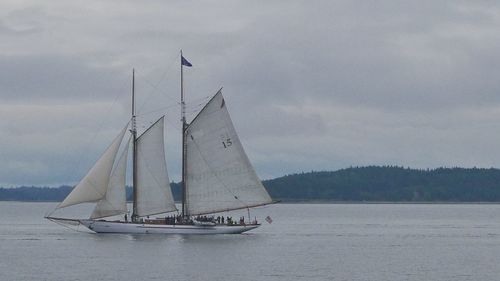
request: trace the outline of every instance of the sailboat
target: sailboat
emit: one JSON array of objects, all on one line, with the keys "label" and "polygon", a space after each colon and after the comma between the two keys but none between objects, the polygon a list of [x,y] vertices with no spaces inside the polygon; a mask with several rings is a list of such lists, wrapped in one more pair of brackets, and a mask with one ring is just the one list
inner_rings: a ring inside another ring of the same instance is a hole
[{"label": "sailboat", "polygon": [[[274,203],[259,179],[245,152],[232,123],[221,89],[212,97],[191,122],[186,121],[183,81],[183,66],[192,66],[183,56],[181,51],[181,109],[182,131],[182,207],[179,213],[173,198],[165,159],[164,142],[164,115],[138,136],[136,125],[135,98],[135,76],[133,70],[132,81],[132,117],[89,171],[64,200],[57,206],[55,210],[79,204],[92,202],[97,204],[89,218],[81,219],[62,218],[49,215],[46,218],[57,223],[64,224],[82,225],[96,233],[165,234],[239,234],[259,227],[261,223],[250,219],[250,208]],[[133,205],[131,218],[127,219],[126,191],[125,186],[129,147],[132,155],[132,175]],[[248,221],[241,217],[237,222],[220,216],[216,218],[213,214],[240,209],[248,209]],[[111,220],[106,218],[125,215],[123,220]],[[127,130],[131,135],[123,145]],[[165,213],[164,217],[157,216]]]}]

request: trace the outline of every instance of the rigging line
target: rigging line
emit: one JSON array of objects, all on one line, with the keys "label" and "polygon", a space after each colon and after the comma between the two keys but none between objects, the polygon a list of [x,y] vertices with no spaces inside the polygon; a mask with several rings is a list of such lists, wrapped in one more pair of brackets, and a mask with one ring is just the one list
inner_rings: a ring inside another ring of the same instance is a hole
[{"label": "rigging line", "polygon": [[[151,82],[150,80],[146,78],[146,76],[141,75],[141,74],[137,72],[139,71],[135,72],[146,82],[147,85],[148,83],[150,87],[151,85],[152,90],[150,90],[148,94],[147,93],[146,98],[153,93],[157,92],[155,91],[159,91],[161,90],[157,87],[160,85],[164,78],[162,74],[162,76],[158,82],[156,83]],[[140,105],[143,106],[145,102],[146,101],[142,101],[144,102]]]},{"label": "rigging line", "polygon": [[167,61],[171,62],[167,64],[168,66],[160,77],[160,78],[156,84],[155,84],[151,82],[144,76],[140,73],[137,73],[153,88],[145,97],[145,98],[142,103],[139,107],[143,107],[147,99],[151,94],[156,92],[160,92],[160,90],[158,87],[165,79],[165,78],[169,72],[173,69],[175,69],[171,66],[178,60],[178,56],[177,54]]},{"label": "rigging line", "polygon": [[192,110],[198,111],[202,110],[200,109],[203,108],[206,103],[202,103],[198,104],[190,105],[191,106],[187,107],[187,110],[194,111]]},{"label": "rigging line", "polygon": [[199,105],[205,105],[206,103],[205,101],[211,99],[213,97],[211,96],[202,96],[204,97],[197,98],[185,103],[188,107],[191,103],[192,104],[196,102],[199,102],[204,101],[204,102]]},{"label": "rigging line", "polygon": [[186,110],[188,110],[185,112],[197,112],[201,111],[201,109],[205,106],[207,102],[205,100],[204,102],[195,104],[192,104],[188,106],[186,106]]},{"label": "rigging line", "polygon": [[142,117],[142,116],[158,112],[159,111],[166,110],[174,107],[178,107],[180,105],[178,104],[175,104],[167,106],[160,108],[156,108],[158,109],[153,110],[143,113],[139,114],[141,115],[136,115],[136,117]]},{"label": "rigging line", "polygon": [[199,103],[195,105],[190,105],[190,108],[194,108],[198,110],[198,109],[203,107],[206,103]]},{"label": "rigging line", "polygon": [[82,223],[78,222],[78,225],[73,228],[68,225],[61,222],[59,222],[56,220],[50,220],[60,225],[73,231],[85,233],[87,232],[79,230],[79,228],[81,224]]},{"label": "rigging line", "polygon": [[197,113],[199,113],[202,109],[204,106],[204,104],[199,104],[195,106],[192,106],[184,112],[186,112],[188,114],[193,114],[197,115]]},{"label": "rigging line", "polygon": [[58,206],[62,203],[60,202],[59,202],[54,209],[50,209],[46,211],[45,216],[46,217],[48,217],[52,215],[58,208]]},{"label": "rigging line", "polygon": [[185,111],[186,114],[191,114],[196,113],[199,111],[196,109],[192,109],[194,110]]}]

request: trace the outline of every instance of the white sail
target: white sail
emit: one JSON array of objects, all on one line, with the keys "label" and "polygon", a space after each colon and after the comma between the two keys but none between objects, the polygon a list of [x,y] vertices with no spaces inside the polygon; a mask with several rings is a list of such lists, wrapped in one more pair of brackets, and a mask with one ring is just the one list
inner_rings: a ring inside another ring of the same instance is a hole
[{"label": "white sail", "polygon": [[61,208],[85,202],[95,202],[105,197],[112,168],[121,142],[128,126],[128,123],[104,153],[85,176],[65,199],[57,208]]},{"label": "white sail", "polygon": [[126,190],[125,186],[126,178],[127,158],[130,141],[129,139],[115,167],[112,172],[109,183],[107,188],[105,197],[99,201],[95,207],[93,212],[90,217],[92,219],[100,218],[122,214],[127,212],[126,199]]},{"label": "white sail", "polygon": [[137,140],[136,144],[137,154],[137,165],[136,169],[137,183],[136,189],[137,195],[137,216],[144,216],[168,212],[177,210],[173,198],[170,187],[165,158],[163,129],[164,125],[164,117],[162,117],[142,134]]},{"label": "white sail", "polygon": [[187,196],[186,201],[188,213],[194,215],[244,208],[272,203],[272,200],[256,174],[239,140],[225,105],[222,93],[219,91],[191,123],[188,127],[186,133],[187,156],[186,161],[186,178]]}]

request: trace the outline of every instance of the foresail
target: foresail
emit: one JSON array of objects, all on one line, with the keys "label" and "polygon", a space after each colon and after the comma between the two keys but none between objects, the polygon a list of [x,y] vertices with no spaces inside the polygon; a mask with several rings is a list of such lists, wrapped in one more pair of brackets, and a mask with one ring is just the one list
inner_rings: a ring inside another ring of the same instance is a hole
[{"label": "foresail", "polygon": [[112,172],[109,183],[107,188],[105,197],[98,201],[90,218],[93,219],[117,215],[122,214],[127,212],[126,199],[126,190],[125,186],[126,178],[127,158],[131,137],[125,147],[115,167]]},{"label": "foresail", "polygon": [[136,189],[137,195],[137,216],[143,216],[168,212],[177,210],[175,205],[170,187],[165,158],[163,129],[164,127],[164,117],[162,117],[142,134],[137,140],[136,144],[137,154],[137,171],[136,169],[137,183]]},{"label": "foresail", "polygon": [[244,208],[272,203],[272,200],[259,179],[246,154],[237,135],[224,102],[222,94],[220,90],[191,123],[188,127],[186,133],[187,154],[186,165],[187,209],[190,215],[202,214]]},{"label": "foresail", "polygon": [[77,185],[72,191],[58,207],[61,208],[85,202],[95,202],[103,198],[106,194],[106,190],[108,185],[111,172],[120,144],[128,127],[128,122],[127,124],[116,138],[90,170],[87,174]]}]

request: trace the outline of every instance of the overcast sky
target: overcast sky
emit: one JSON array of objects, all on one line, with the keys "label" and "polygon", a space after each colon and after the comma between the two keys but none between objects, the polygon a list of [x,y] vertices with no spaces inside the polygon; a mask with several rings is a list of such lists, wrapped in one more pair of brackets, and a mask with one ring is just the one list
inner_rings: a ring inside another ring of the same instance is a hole
[{"label": "overcast sky", "polygon": [[166,113],[167,159],[171,179],[179,181],[180,167],[179,49],[194,66],[184,72],[189,115],[193,116],[204,101],[222,86],[228,108],[244,146],[260,177],[265,179],[302,171],[329,170],[365,165],[399,165],[420,168],[432,168],[441,166],[500,167],[500,7],[497,1],[146,1],[37,1],[3,0],[0,4],[0,186],[73,184],[82,177],[128,120],[130,113],[131,69],[136,68],[139,122],[141,130],[161,115]]}]

